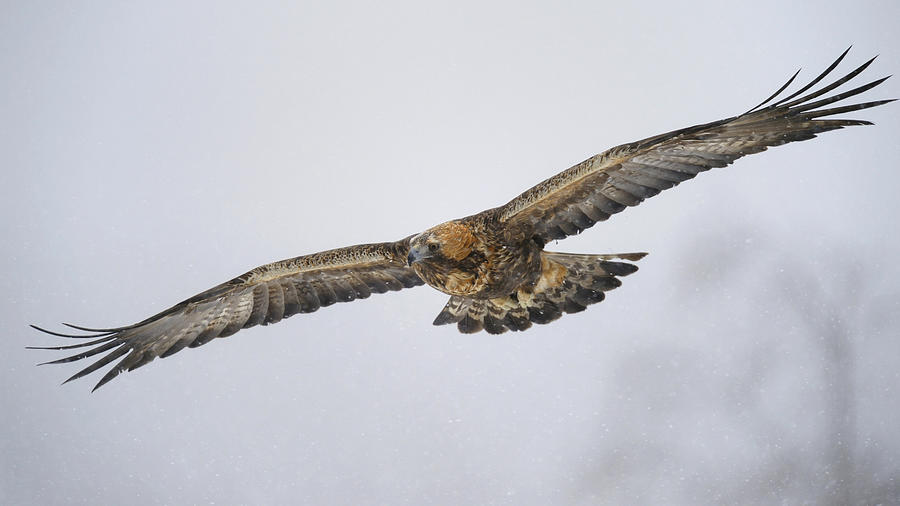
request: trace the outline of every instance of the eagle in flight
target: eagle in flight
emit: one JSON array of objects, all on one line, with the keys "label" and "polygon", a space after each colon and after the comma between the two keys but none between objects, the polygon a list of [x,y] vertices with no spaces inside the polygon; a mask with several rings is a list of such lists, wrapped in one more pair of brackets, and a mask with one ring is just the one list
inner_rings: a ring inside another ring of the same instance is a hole
[{"label": "eagle in flight", "polygon": [[831,107],[881,84],[887,77],[829,96],[824,96],[866,70],[874,58],[822,88],[809,91],[833,71],[846,55],[849,49],[816,78],[789,96],[779,98],[800,71],[766,100],[744,114],[651,137],[609,149],[551,177],[499,207],[443,223],[398,241],[345,247],[263,265],[190,298],[131,326],[98,329],[64,324],[83,333],[68,334],[32,327],[53,336],[89,339],[78,344],[36,348],[58,350],[85,348],[80,353],[46,363],[67,363],[106,353],[99,359],[65,381],[75,380],[122,358],[96,385],[95,390],[124,371],[135,369],[154,360],[254,326],[272,324],[298,313],[309,313],[330,305],[426,284],[451,296],[433,324],[455,324],[462,333],[524,331],[534,323],[545,324],[604,300],[605,292],[620,286],[620,278],[638,270],[634,263],[646,253],[610,254],[571,254],[545,251],[547,243],[579,233],[621,211],[712,168],[726,166],[743,156],[763,151],[770,147],[814,138],[820,133],[849,126],[872,124],[864,120],[833,118],[837,115],[878,106],[893,101],[888,99]]}]

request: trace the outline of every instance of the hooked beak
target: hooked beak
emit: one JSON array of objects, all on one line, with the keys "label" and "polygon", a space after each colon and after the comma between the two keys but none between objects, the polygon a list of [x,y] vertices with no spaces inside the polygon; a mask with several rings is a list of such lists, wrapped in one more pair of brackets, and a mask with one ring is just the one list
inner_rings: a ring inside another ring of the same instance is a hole
[{"label": "hooked beak", "polygon": [[415,263],[431,256],[430,252],[428,251],[427,247],[419,246],[411,246],[409,253],[407,257],[408,265],[411,266]]}]

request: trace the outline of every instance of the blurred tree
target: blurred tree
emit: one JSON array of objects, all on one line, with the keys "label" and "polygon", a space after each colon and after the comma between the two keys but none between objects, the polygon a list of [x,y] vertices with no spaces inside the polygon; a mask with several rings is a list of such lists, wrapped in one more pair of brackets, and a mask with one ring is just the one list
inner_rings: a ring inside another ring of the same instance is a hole
[{"label": "blurred tree", "polygon": [[[859,447],[857,380],[858,349],[867,336],[885,335],[886,330],[897,327],[895,302],[896,298],[881,292],[882,273],[872,268],[865,258],[857,252],[843,251],[840,244],[826,249],[829,253],[828,263],[811,264],[796,257],[774,261],[779,265],[777,279],[781,292],[781,298],[803,324],[814,349],[820,354],[823,403],[822,419],[825,426],[825,438],[823,452],[824,493],[819,504],[843,505],[868,503],[865,498],[872,484],[879,489],[881,484],[866,483],[871,470],[859,468],[860,453],[866,450]],[[890,502],[900,500],[899,495],[871,499]]]},{"label": "blurred tree", "polygon": [[[590,463],[574,495],[584,503],[631,501],[746,504],[793,502],[838,505],[880,503],[891,504],[899,501],[900,465],[889,456],[896,441],[876,441],[880,436],[857,423],[862,408],[868,420],[885,420],[896,401],[860,403],[860,385],[883,367],[873,361],[871,350],[895,350],[900,324],[896,273],[867,259],[864,253],[844,251],[839,244],[803,250],[807,255],[785,254],[788,239],[760,238],[760,232],[746,229],[720,233],[702,245],[723,244],[722,251],[685,252],[676,270],[674,285],[682,288],[669,296],[670,309],[654,318],[665,324],[631,340],[646,345],[637,352],[617,350],[619,366],[611,372],[610,386],[599,402],[612,408],[587,458]],[[759,249],[758,244],[778,244],[771,249]],[[886,359],[895,366],[900,357]]]}]

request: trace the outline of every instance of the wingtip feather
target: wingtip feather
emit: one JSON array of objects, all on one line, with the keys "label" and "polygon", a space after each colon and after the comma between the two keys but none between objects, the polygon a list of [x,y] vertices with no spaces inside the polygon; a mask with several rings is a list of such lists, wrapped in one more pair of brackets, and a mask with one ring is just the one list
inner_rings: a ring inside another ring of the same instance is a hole
[{"label": "wingtip feather", "polygon": [[63,322],[62,325],[78,330],[88,332],[92,332],[109,333],[116,332],[128,329],[130,327],[106,328],[95,328],[85,327]]},{"label": "wingtip feather", "polygon": [[46,334],[58,337],[81,339],[86,338],[94,338],[106,336],[113,334],[116,331],[106,331],[102,332],[96,331],[87,331],[94,333],[84,335],[72,334],[67,334],[49,330],[33,324],[28,325],[34,329]]}]

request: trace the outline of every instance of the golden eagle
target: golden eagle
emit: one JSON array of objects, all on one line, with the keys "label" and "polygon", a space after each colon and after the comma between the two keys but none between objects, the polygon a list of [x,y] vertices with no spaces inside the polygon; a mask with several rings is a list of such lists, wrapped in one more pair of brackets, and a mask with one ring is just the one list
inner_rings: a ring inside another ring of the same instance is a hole
[{"label": "golden eagle", "polygon": [[255,325],[267,325],[299,313],[308,313],[335,303],[367,298],[373,293],[383,293],[426,284],[451,296],[433,323],[439,325],[454,323],[462,333],[484,330],[492,334],[529,329],[533,323],[544,324],[603,300],[605,292],[620,286],[619,278],[638,270],[630,261],[639,260],[645,253],[592,255],[549,252],[543,249],[548,242],[577,234],[608,217],[712,168],[727,166],[742,156],[763,151],[770,147],[814,138],[818,133],[871,122],[833,116],[886,104],[889,99],[831,107],[836,103],[862,93],[888,79],[882,78],[841,93],[825,96],[869,67],[874,57],[839,79],[814,91],[808,92],[834,70],[846,55],[849,49],[810,83],[788,96],[779,98],[800,71],[765,101],[744,114],[651,137],[606,150],[542,182],[502,206],[447,222],[395,242],[351,246],[266,264],[194,296],[140,322],[123,327],[98,329],[65,324],[84,334],[65,334],[33,327],[54,336],[89,339],[86,343],[40,348],[57,350],[83,348],[87,350],[49,363],[66,363],[105,353],[103,357],[69,378],[67,382],[88,374],[116,360],[123,358],[99,380],[95,390],[125,370],[133,370],[159,357],[166,357],[186,347],[195,347]]}]

